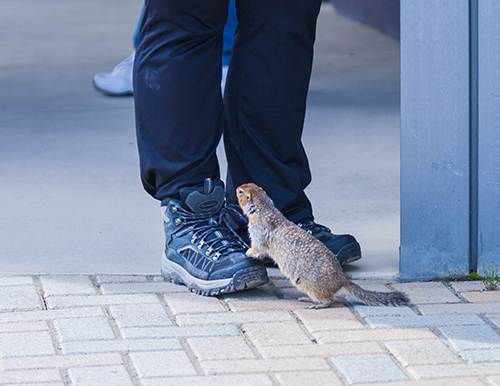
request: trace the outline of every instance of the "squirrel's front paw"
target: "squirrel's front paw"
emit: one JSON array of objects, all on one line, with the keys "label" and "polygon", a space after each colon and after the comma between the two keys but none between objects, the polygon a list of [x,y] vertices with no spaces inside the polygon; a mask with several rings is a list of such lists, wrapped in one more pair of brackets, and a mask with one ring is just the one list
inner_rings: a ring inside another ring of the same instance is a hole
[{"label": "squirrel's front paw", "polygon": [[266,255],[252,248],[249,248],[246,252],[246,254],[247,256],[258,260],[262,260]]}]

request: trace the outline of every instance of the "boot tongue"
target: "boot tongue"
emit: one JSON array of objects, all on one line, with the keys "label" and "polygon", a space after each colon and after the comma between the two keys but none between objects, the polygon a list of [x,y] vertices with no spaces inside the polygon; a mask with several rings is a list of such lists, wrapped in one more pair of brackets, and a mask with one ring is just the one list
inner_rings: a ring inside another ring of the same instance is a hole
[{"label": "boot tongue", "polygon": [[225,191],[223,186],[219,185],[214,187],[211,178],[206,178],[203,189],[183,188],[180,192],[181,199],[185,206],[194,213],[201,213],[216,212],[220,210],[224,202]]}]

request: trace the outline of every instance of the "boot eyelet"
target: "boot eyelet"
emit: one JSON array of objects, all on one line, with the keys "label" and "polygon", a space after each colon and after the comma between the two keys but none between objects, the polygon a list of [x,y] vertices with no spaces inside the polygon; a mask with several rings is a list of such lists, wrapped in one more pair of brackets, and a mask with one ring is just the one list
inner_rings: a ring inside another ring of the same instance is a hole
[{"label": "boot eyelet", "polygon": [[182,225],[181,224],[182,222],[180,218],[176,218],[174,222],[176,226]]}]

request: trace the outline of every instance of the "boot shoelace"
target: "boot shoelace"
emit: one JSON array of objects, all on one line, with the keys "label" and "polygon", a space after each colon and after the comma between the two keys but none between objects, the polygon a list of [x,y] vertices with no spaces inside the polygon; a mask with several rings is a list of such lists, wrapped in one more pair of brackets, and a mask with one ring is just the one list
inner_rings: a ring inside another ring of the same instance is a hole
[{"label": "boot shoelace", "polygon": [[320,224],[318,224],[313,221],[308,221],[301,223],[297,224],[299,227],[307,231],[308,233],[313,234],[319,233],[324,231],[330,233],[331,233],[331,230],[327,227]]},{"label": "boot shoelace", "polygon": [[208,247],[205,253],[207,257],[213,254],[212,258],[214,262],[224,255],[236,251],[240,251],[244,252],[248,247],[244,241],[230,228],[224,218],[229,211],[236,213],[238,216],[243,217],[232,205],[227,205],[218,212],[194,213],[188,211],[178,206],[173,206],[171,210],[179,215],[175,220],[175,224],[180,228],[174,232],[179,236],[183,236],[193,230],[193,234],[191,240],[192,244],[198,243],[198,248],[200,249],[207,245]]}]

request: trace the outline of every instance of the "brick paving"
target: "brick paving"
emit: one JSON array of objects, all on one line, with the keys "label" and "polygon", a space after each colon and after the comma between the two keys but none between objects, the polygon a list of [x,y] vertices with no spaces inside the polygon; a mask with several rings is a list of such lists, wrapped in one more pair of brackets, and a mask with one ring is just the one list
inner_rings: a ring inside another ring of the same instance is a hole
[{"label": "brick paving", "polygon": [[442,284],[438,282],[416,283],[392,283],[385,281],[359,281],[366,288],[386,291],[401,290],[408,294],[412,302],[408,307],[369,307],[355,303],[349,296],[342,296],[330,309],[306,310],[307,304],[292,299],[290,294],[299,295],[277,269],[270,269],[270,283],[254,290],[217,297],[202,297],[189,293],[185,287],[163,282],[160,276],[108,275],[74,275],[0,276],[0,385],[89,385],[151,386],[162,385],[359,385],[428,386],[439,385],[500,386],[500,309],[497,292],[486,291],[480,282]]}]

